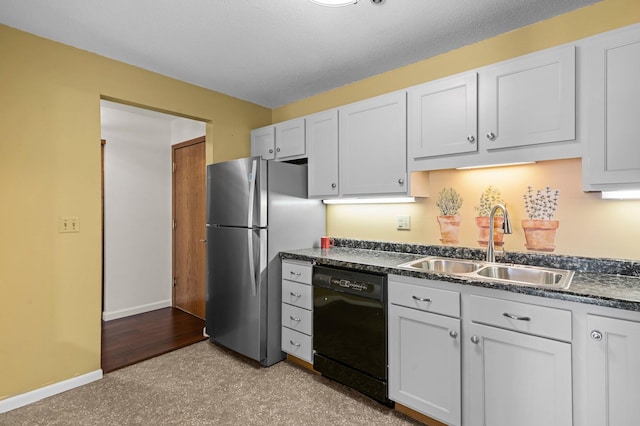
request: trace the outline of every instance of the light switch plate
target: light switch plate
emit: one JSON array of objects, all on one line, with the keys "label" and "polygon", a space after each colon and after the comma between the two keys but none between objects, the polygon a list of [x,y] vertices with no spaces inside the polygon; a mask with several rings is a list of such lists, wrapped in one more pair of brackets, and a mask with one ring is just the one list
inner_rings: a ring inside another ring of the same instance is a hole
[{"label": "light switch plate", "polygon": [[59,217],[58,225],[58,229],[59,233],[75,233],[79,232],[79,217]]},{"label": "light switch plate", "polygon": [[410,230],[410,216],[408,215],[398,215],[397,218],[397,230]]}]

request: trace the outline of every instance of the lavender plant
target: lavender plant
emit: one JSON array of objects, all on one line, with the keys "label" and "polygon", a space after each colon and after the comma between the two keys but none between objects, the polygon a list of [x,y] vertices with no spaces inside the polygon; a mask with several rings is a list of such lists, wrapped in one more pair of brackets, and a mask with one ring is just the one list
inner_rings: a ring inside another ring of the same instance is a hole
[{"label": "lavender plant", "polygon": [[439,196],[436,202],[436,206],[440,209],[440,215],[443,216],[457,215],[462,205],[463,199],[457,191],[451,187],[445,187],[439,192]]},{"label": "lavender plant", "polygon": [[[489,216],[492,208],[497,204],[505,204],[500,191],[494,186],[490,185],[482,193],[480,199],[480,204],[474,207],[475,211],[476,211],[478,216]],[[496,215],[503,215],[502,209],[497,211]]]},{"label": "lavender plant", "polygon": [[528,186],[528,190],[523,196],[526,212],[529,219],[536,220],[552,220],[557,210],[560,191],[557,189],[551,189],[548,185],[544,191],[538,189],[535,193],[531,186]]}]

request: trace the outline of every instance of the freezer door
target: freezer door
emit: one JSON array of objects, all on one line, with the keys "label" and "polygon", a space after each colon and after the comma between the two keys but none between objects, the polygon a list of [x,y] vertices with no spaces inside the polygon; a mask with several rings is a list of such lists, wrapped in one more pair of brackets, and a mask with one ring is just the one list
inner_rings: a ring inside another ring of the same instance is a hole
[{"label": "freezer door", "polygon": [[263,229],[252,229],[217,227],[207,225],[207,286],[206,329],[212,341],[261,362],[266,356],[266,305],[267,301],[266,286],[267,282],[266,263],[266,251],[267,231]]},{"label": "freezer door", "polygon": [[240,227],[267,227],[267,162],[257,157],[251,157],[214,164],[207,166],[207,223],[216,225]]}]

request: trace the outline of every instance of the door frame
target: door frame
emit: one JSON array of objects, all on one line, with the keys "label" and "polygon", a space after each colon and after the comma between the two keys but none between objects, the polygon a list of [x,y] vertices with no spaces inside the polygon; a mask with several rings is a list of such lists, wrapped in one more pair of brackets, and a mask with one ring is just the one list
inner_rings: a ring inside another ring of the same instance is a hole
[{"label": "door frame", "polygon": [[[201,143],[206,143],[206,136],[201,136],[196,138],[172,145],[171,157],[172,177],[172,238],[172,306],[176,308],[176,296],[175,292],[176,288],[175,284],[176,262],[176,233],[175,218],[176,214],[175,207],[175,194],[176,188],[175,169],[176,171],[175,154],[176,150]],[[206,163],[206,152],[205,154],[205,165]]]}]

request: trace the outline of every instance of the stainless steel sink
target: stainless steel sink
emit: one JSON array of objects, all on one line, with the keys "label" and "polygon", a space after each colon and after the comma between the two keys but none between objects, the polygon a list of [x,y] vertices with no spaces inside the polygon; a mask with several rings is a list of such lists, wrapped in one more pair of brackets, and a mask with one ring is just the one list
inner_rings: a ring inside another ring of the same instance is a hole
[{"label": "stainless steel sink", "polygon": [[462,259],[435,257],[427,257],[399,265],[399,268],[469,277],[481,280],[495,281],[513,284],[546,288],[565,289],[569,287],[574,274],[573,271],[522,265],[502,264]]},{"label": "stainless steel sink", "polygon": [[468,260],[447,258],[430,257],[409,262],[399,266],[399,267],[433,272],[455,274],[469,273],[480,269],[483,265],[480,263]]},{"label": "stainless steel sink", "polygon": [[573,271],[553,269],[549,268],[541,268],[516,265],[494,265],[485,267],[475,272],[479,276],[507,282],[543,287],[558,288],[565,289],[569,287],[573,275]]}]

